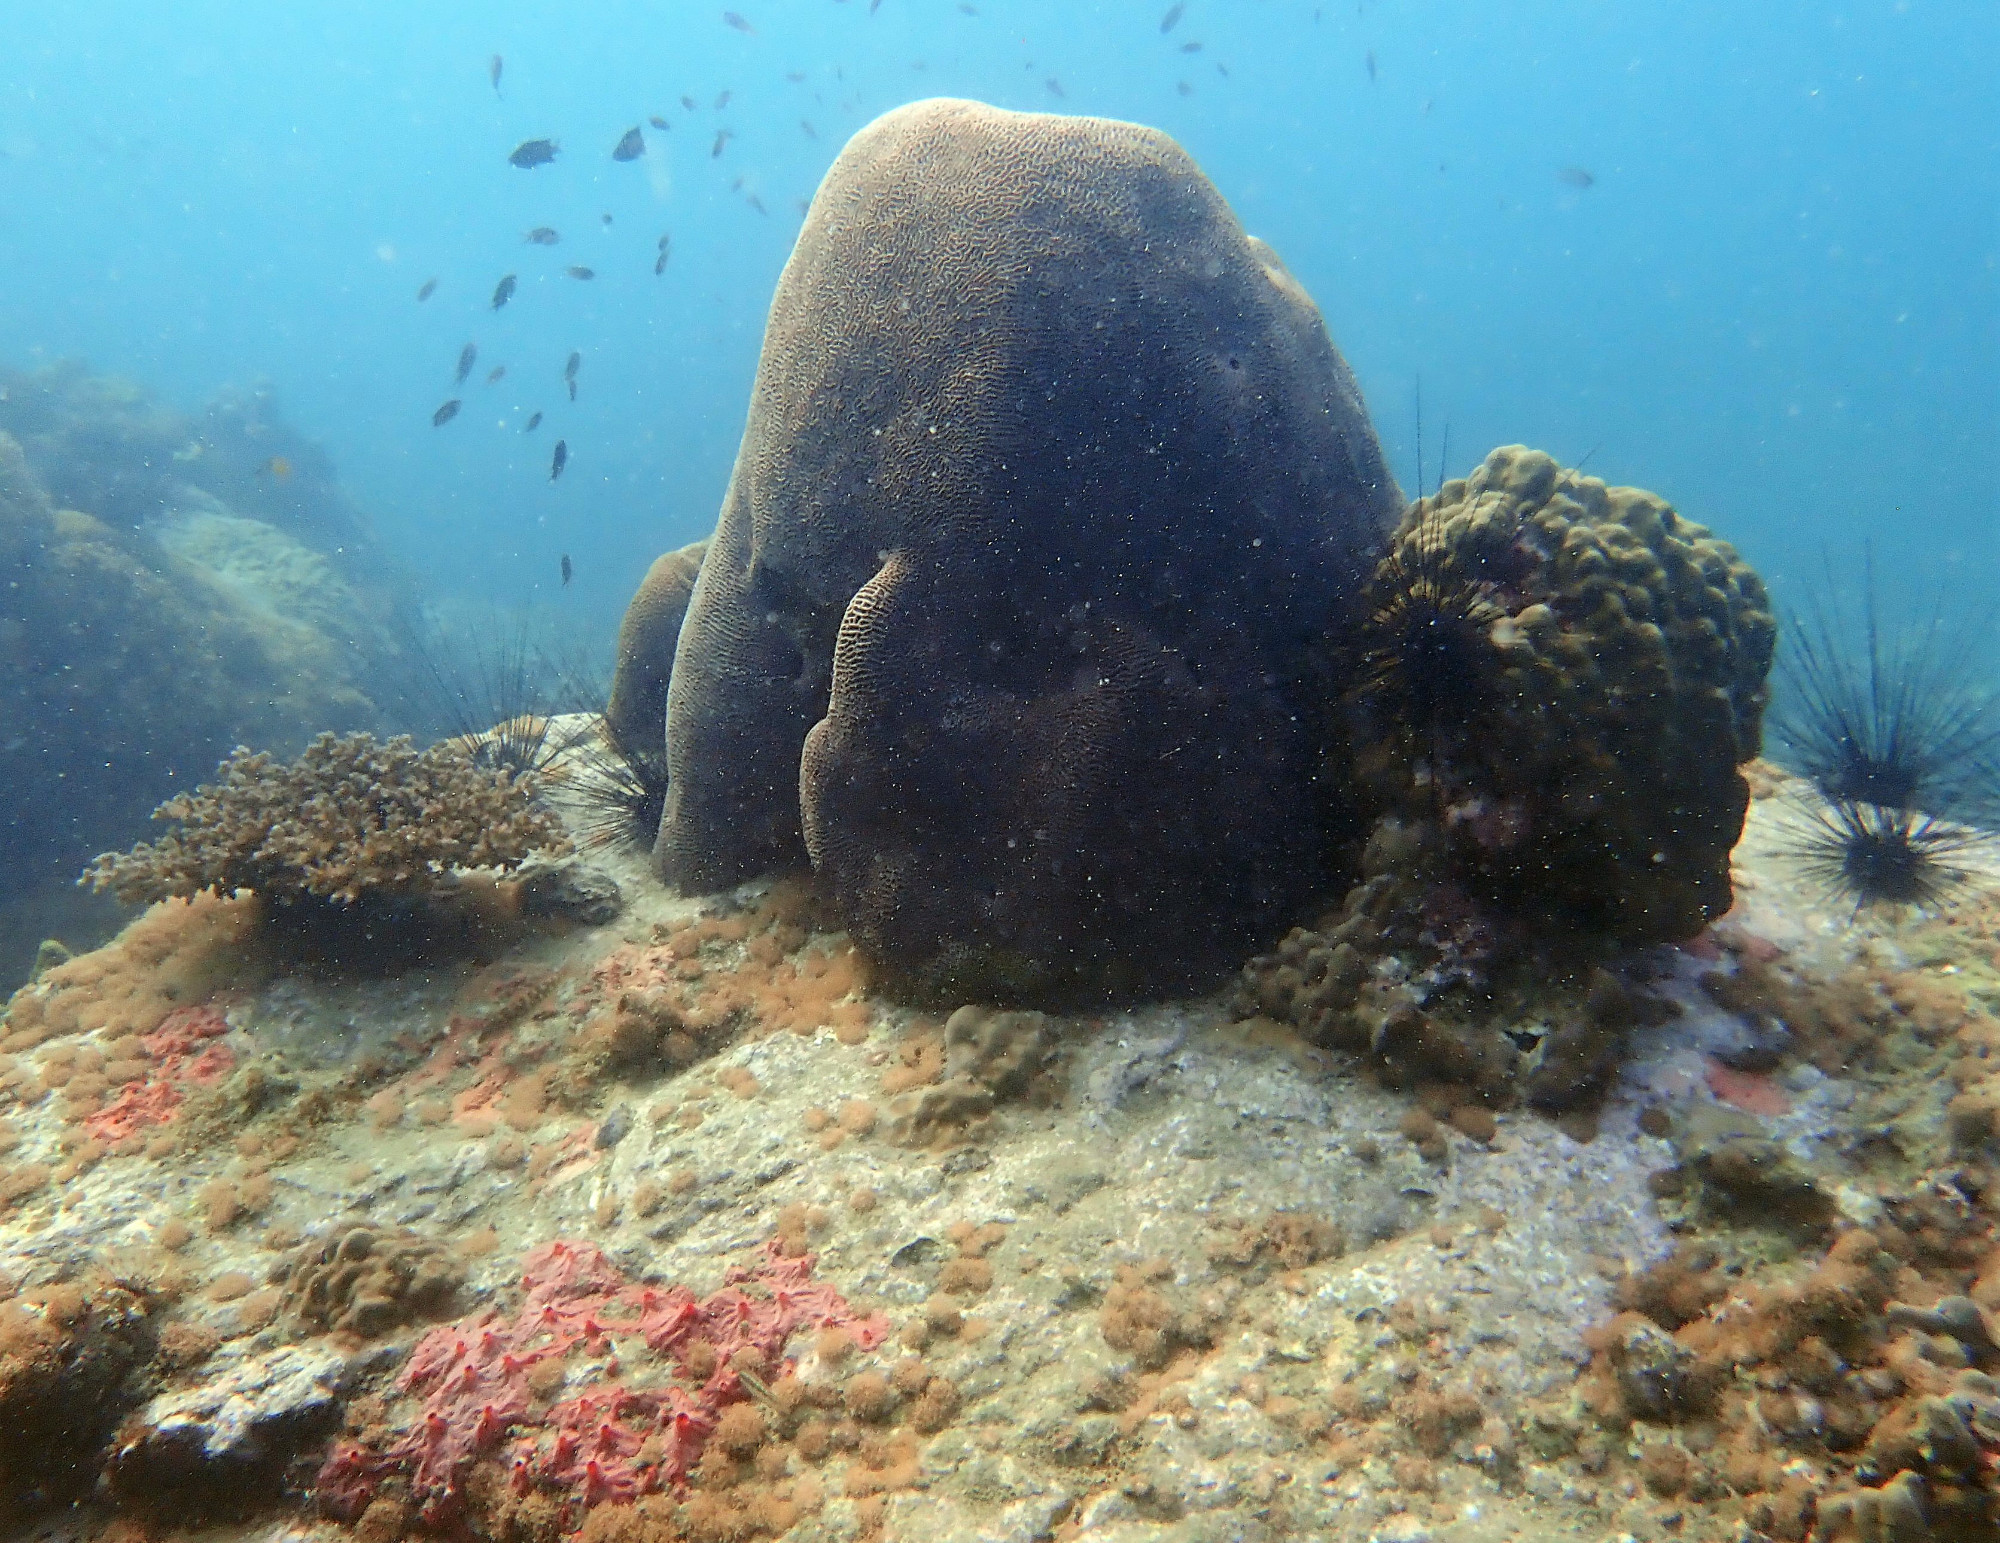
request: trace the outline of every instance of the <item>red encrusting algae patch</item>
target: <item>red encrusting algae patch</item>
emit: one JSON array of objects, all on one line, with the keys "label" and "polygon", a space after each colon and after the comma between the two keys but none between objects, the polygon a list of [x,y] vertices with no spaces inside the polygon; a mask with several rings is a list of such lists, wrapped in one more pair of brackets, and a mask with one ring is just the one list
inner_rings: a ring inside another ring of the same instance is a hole
[{"label": "red encrusting algae patch", "polygon": [[1761,1116],[1776,1117],[1790,1113],[1792,1106],[1789,1097],[1775,1081],[1766,1075],[1738,1071],[1712,1059],[1704,1062],[1704,1078],[1711,1093],[1720,1101],[1743,1111]]},{"label": "red encrusting algae patch", "polygon": [[153,1066],[146,1080],[127,1084],[112,1102],[86,1117],[82,1124],[89,1135],[108,1144],[115,1144],[171,1119],[183,1100],[182,1084],[209,1084],[230,1073],[236,1060],[228,1046],[212,1042],[230,1031],[223,1013],[211,1006],[194,1006],[171,1011],[154,1031],[143,1036],[140,1041]]},{"label": "red encrusting algae patch", "polygon": [[[391,1477],[402,1480],[427,1526],[448,1526],[464,1516],[472,1471],[485,1459],[502,1466],[512,1495],[545,1494],[560,1500],[572,1526],[593,1506],[684,1488],[723,1412],[753,1396],[744,1373],[774,1381],[792,1369],[782,1351],[799,1328],[840,1329],[865,1350],[885,1342],[890,1326],[881,1313],[860,1315],[830,1286],[812,1281],[813,1255],[786,1256],[780,1240],[771,1241],[754,1267],[730,1269],[721,1290],[701,1300],[685,1287],[633,1285],[596,1246],[557,1241],[537,1247],[524,1260],[523,1305],[511,1320],[492,1310],[431,1331],[416,1346],[397,1386],[424,1401],[417,1419],[386,1444],[340,1442],[319,1471],[314,1491],[320,1509],[341,1520],[355,1521]],[[613,1338],[640,1338],[652,1353],[670,1358],[682,1380],[646,1386],[606,1379],[541,1408],[535,1369],[577,1351],[609,1357]]]}]

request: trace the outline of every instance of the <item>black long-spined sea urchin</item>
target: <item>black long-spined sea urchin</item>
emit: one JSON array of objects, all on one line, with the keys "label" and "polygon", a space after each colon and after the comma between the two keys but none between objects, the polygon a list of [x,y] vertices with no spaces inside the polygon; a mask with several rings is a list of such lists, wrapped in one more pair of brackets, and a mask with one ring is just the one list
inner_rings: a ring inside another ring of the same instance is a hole
[{"label": "black long-spined sea urchin", "polygon": [[1992,840],[1980,831],[1943,821],[1918,811],[1852,801],[1841,801],[1799,812],[1783,851],[1811,881],[1830,894],[1851,902],[1856,912],[1876,907],[1915,906],[1931,910],[1955,898],[1970,880],[1966,860],[1991,852]]},{"label": "black long-spined sea urchin", "polygon": [[1852,628],[1830,603],[1816,599],[1791,620],[1779,663],[1780,692],[1771,725],[1780,761],[1812,782],[1829,803],[1863,805],[1989,824],[2000,811],[2000,713],[1991,690],[1978,686],[1979,637],[1970,625],[1951,623],[1940,611],[1924,623],[1885,639],[1878,620],[1871,561],[1866,570],[1861,625]]},{"label": "black long-spined sea urchin", "polygon": [[622,846],[643,853],[650,850],[658,834],[669,784],[664,743],[656,750],[635,750],[619,742],[600,718],[596,733],[576,750],[576,774],[571,785],[572,796],[580,807],[578,846],[586,851]]},{"label": "black long-spined sea urchin", "polygon": [[1465,722],[1491,675],[1490,627],[1505,614],[1487,595],[1483,581],[1464,570],[1447,549],[1439,522],[1426,510],[1412,536],[1398,543],[1379,565],[1369,595],[1369,609],[1361,628],[1361,660],[1354,696],[1365,705],[1381,705],[1392,720],[1411,725],[1428,747],[1434,747],[1449,725]]}]

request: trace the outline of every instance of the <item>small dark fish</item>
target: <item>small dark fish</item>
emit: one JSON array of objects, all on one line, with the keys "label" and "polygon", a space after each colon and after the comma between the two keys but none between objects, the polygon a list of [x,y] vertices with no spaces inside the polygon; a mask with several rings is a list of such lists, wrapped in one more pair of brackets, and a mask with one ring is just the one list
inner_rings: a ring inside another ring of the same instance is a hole
[{"label": "small dark fish", "polygon": [[1219,74],[1226,78],[1230,77],[1230,72],[1226,65],[1222,64],[1221,62],[1217,62],[1216,67]]},{"label": "small dark fish", "polygon": [[601,222],[604,228],[610,228],[614,222],[613,215],[607,211],[601,214]]},{"label": "small dark fish", "polygon": [[817,130],[809,120],[801,119],[800,124],[801,130],[809,139],[817,140],[818,136]]},{"label": "small dark fish", "polygon": [[1365,56],[1365,68],[1371,84],[1376,82],[1378,75],[1378,69],[1375,55],[1371,49]]},{"label": "small dark fish", "polygon": [[476,361],[478,350],[475,343],[469,342],[463,346],[457,361],[455,383],[462,383],[467,379]]},{"label": "small dark fish", "polygon": [[716,97],[713,104],[713,110],[718,111],[726,109],[733,96],[733,90],[724,88]]},{"label": "small dark fish", "polygon": [[692,112],[697,110],[698,104],[692,96],[684,94],[680,97],[680,101],[686,111]]},{"label": "small dark fish", "polygon": [[734,137],[732,130],[724,129],[718,132],[712,145],[711,154],[712,159],[719,158],[728,141]]},{"label": "small dark fish", "polygon": [[534,431],[541,423],[544,415],[538,410],[529,417],[524,426],[522,432],[526,433]]},{"label": "small dark fish", "polygon": [[1058,78],[1051,76],[1045,82],[1046,89],[1054,96],[1059,99],[1066,99],[1066,93]]},{"label": "small dark fish", "polygon": [[557,245],[561,239],[559,232],[553,227],[542,226],[530,230],[524,237],[525,243],[547,246]]},{"label": "small dark fish", "polygon": [[741,193],[745,180],[745,176],[741,174],[732,179],[729,190],[733,193]]},{"label": "small dark fish", "polygon": [[671,244],[671,237],[670,233],[663,233],[659,238],[657,244],[658,249],[663,253],[667,252],[670,248]]},{"label": "small dark fish", "polygon": [[[569,554],[563,553],[560,560],[561,583],[565,587],[569,586],[573,577],[573,565]],[[622,1105],[620,1110],[614,1110],[612,1118],[607,1118],[599,1132],[600,1143],[607,1146],[615,1144],[617,1136],[612,1134],[608,1140],[604,1139],[609,1131],[617,1114],[622,1111]]]},{"label": "small dark fish", "polygon": [[578,388],[575,380],[569,380],[567,384],[568,397],[572,403],[576,402],[578,394]]},{"label": "small dark fish", "polygon": [[1169,7],[1163,16],[1159,24],[1159,30],[1162,35],[1170,33],[1183,17],[1186,7],[1181,3],[1176,3]]},{"label": "small dark fish", "polygon": [[555,481],[562,475],[568,459],[568,451],[566,440],[559,439],[554,447],[551,464],[550,481]]},{"label": "small dark fish", "polygon": [[567,360],[563,378],[567,381],[575,381],[582,361],[581,351],[572,351]]},{"label": "small dark fish", "polygon": [[574,279],[587,281],[595,279],[595,273],[592,268],[582,265],[571,265],[566,270],[567,274]]},{"label": "small dark fish", "polygon": [[547,139],[534,139],[523,142],[508,157],[511,164],[522,169],[530,169],[553,162],[560,151],[559,142]]},{"label": "small dark fish", "polygon": [[432,421],[434,427],[441,427],[457,416],[461,406],[460,399],[451,399],[443,403],[433,414]]},{"label": "small dark fish", "polygon": [[1566,185],[1580,190],[1592,187],[1597,179],[1589,170],[1579,166],[1568,166],[1560,169],[1556,174],[1559,181]]},{"label": "small dark fish", "polygon": [[724,11],[721,18],[727,26],[744,34],[751,35],[756,34],[756,29],[744,16],[734,11]]},{"label": "small dark fish", "polygon": [[510,274],[503,277],[497,284],[491,300],[491,309],[496,310],[503,308],[518,289],[516,275]]},{"label": "small dark fish", "polygon": [[437,278],[432,278],[425,281],[417,291],[416,298],[419,303],[426,301],[436,290],[438,283]]},{"label": "small dark fish", "polygon": [[870,0],[869,15],[873,16],[880,7],[882,0]]},{"label": "small dark fish", "polygon": [[653,266],[653,272],[656,277],[662,275],[668,264],[668,255],[663,249],[658,256]]},{"label": "small dark fish", "polygon": [[634,126],[623,134],[612,152],[612,160],[620,162],[628,162],[645,155],[646,147],[642,132],[638,126]]},{"label": "small dark fish", "polygon": [[507,374],[507,367],[503,364],[496,367],[489,372],[486,378],[486,383],[489,387],[499,382]]},{"label": "small dark fish", "polygon": [[1191,97],[1194,93],[1194,88],[1191,83],[1183,79],[1177,82],[1176,90],[1183,97]]},{"label": "small dark fish", "polygon": [[658,115],[652,115],[647,119],[651,126],[660,131],[668,131],[672,128],[669,121]]},{"label": "small dark fish", "polygon": [[489,78],[496,95],[500,94],[501,81],[504,67],[502,55],[496,54],[491,57],[489,65]]},{"label": "small dark fish", "polygon": [[1199,41],[1192,41],[1181,46],[1179,51],[1186,56],[1202,52],[1204,45]]},{"label": "small dark fish", "polygon": [[976,17],[980,14],[977,8],[967,0],[960,0],[957,8],[960,13],[969,17]]},{"label": "small dark fish", "polygon": [[753,209],[761,215],[768,215],[768,211],[758,196],[754,193],[747,196],[747,202]]},{"label": "small dark fish", "polygon": [[795,84],[802,83],[806,78],[805,73],[800,71],[791,71],[786,73],[785,78],[788,82]]}]

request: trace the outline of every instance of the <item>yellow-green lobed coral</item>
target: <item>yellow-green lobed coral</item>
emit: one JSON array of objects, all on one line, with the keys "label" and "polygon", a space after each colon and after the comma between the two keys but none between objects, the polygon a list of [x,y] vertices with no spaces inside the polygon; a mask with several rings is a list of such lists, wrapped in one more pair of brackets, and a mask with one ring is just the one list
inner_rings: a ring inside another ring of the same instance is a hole
[{"label": "yellow-green lobed coral", "polygon": [[[1740,833],[1749,793],[1739,767],[1758,753],[1776,627],[1762,582],[1730,547],[1650,493],[1579,475],[1539,452],[1515,446],[1494,450],[1468,478],[1452,481],[1410,509],[1370,590],[1369,667],[1356,696],[1372,721],[1362,776],[1406,811],[1439,820],[1462,878],[1496,904],[1634,944],[1688,938],[1730,906],[1729,855]],[[1443,603],[1464,635],[1457,649],[1411,655],[1406,638],[1413,588],[1423,586],[1417,610]]]},{"label": "yellow-green lobed coral", "polygon": [[310,897],[349,905],[368,897],[414,897],[435,890],[455,869],[512,869],[537,850],[559,851],[568,845],[558,819],[534,803],[535,778],[479,766],[457,741],[418,752],[406,736],[384,742],[365,734],[320,736],[289,767],[240,748],[221,765],[217,781],[161,805],[154,818],[176,822],[178,829],[126,853],[100,855],[84,880],[129,902],[145,903],[212,890],[225,896],[241,888],[282,903]]}]

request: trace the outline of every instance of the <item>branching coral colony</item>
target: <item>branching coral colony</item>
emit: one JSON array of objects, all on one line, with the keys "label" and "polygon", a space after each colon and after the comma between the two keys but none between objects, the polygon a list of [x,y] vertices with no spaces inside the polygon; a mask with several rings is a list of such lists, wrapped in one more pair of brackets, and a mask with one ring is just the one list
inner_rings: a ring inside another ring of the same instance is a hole
[{"label": "branching coral colony", "polygon": [[415,900],[439,891],[459,869],[512,869],[537,850],[561,851],[568,843],[557,818],[536,804],[534,777],[476,763],[464,747],[453,741],[418,752],[406,737],[383,742],[363,734],[319,736],[289,767],[240,747],[219,769],[218,780],[162,804],[154,816],[177,826],[160,840],[97,858],[83,880],[132,904],[248,889],[277,907]]}]

